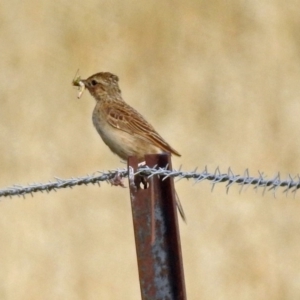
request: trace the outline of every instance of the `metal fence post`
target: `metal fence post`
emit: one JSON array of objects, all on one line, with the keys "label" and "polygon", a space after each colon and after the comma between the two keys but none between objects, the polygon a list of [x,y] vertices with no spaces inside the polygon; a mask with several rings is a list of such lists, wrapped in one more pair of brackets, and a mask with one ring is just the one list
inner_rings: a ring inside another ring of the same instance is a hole
[{"label": "metal fence post", "polygon": [[[165,299],[172,300],[185,300],[186,296],[179,231],[178,224],[175,194],[173,178],[169,177],[163,181],[156,175],[148,179],[140,175],[132,176],[139,166],[136,157],[130,157],[128,160],[130,193],[137,255],[141,292],[143,300],[161,300]],[[168,165],[171,170],[171,162],[170,155],[164,154],[155,155],[146,155],[145,158],[146,165],[150,167],[164,167]]]}]

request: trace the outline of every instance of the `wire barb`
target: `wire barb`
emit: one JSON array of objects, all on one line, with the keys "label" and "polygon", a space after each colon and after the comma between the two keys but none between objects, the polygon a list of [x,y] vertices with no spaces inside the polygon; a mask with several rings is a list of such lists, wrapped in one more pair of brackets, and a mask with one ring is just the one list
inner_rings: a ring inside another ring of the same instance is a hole
[{"label": "wire barb", "polygon": [[155,167],[151,168],[145,165],[143,165],[138,167],[138,169],[134,174],[132,169],[129,174],[127,169],[120,169],[105,171],[101,171],[82,177],[66,179],[62,179],[58,177],[54,177],[54,181],[50,181],[46,183],[33,183],[26,186],[15,184],[13,186],[0,190],[0,197],[24,196],[30,193],[32,197],[35,192],[49,192],[64,188],[71,188],[75,186],[81,185],[98,184],[100,187],[100,182],[104,181],[108,182],[117,175],[122,178],[130,176],[131,182],[136,174],[140,174],[149,178],[156,176],[161,176],[164,180],[169,177],[181,179],[193,179],[195,184],[205,180],[211,181],[212,187],[212,192],[216,184],[227,182],[226,186],[226,192],[228,193],[229,188],[235,184],[241,185],[240,192],[241,193],[245,185],[247,189],[252,184],[257,192],[258,188],[263,188],[263,194],[268,191],[272,191],[275,198],[278,187],[283,187],[285,188],[283,192],[287,197],[290,190],[295,198],[296,191],[300,188],[300,177],[298,173],[294,178],[289,174],[287,179],[281,181],[280,173],[276,174],[272,179],[267,179],[263,172],[258,171],[259,177],[251,177],[247,168],[243,175],[235,175],[231,168],[228,169],[227,173],[222,173],[218,167],[213,173],[209,173],[206,166],[202,172],[197,172],[197,168],[193,171],[182,171],[181,167],[177,170],[169,170],[168,165],[164,168],[159,168]]}]

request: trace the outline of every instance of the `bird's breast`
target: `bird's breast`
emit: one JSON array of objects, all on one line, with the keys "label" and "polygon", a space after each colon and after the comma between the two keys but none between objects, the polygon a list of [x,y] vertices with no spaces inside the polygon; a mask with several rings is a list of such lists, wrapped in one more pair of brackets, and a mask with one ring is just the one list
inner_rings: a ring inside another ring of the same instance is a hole
[{"label": "bird's breast", "polygon": [[101,107],[96,106],[94,110],[92,119],[95,127],[104,142],[111,150],[113,152],[123,159],[127,161],[128,156],[136,156],[140,159],[144,160],[144,155],[151,153],[161,153],[161,150],[150,143],[142,139],[138,136],[133,134],[114,127],[110,125],[107,121],[106,116],[101,113]]}]

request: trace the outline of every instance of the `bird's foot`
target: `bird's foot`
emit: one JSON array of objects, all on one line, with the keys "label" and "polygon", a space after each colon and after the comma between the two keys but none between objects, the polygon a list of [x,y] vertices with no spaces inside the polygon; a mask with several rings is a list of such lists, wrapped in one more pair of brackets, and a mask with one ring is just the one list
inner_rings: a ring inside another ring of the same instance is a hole
[{"label": "bird's foot", "polygon": [[124,188],[126,188],[126,186],[124,184],[123,179],[119,172],[117,171],[115,175],[112,179],[109,179],[109,183],[110,182],[112,186],[120,186]]}]

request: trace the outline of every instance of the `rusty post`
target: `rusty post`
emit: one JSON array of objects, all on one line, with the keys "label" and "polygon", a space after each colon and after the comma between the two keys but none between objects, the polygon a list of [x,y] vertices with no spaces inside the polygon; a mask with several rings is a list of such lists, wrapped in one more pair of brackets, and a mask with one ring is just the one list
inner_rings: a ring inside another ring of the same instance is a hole
[{"label": "rusty post", "polygon": [[[179,231],[178,224],[177,211],[173,178],[170,177],[163,181],[158,176],[154,176],[146,182],[146,178],[139,175],[133,176],[129,176],[129,182],[135,237],[141,292],[143,300],[161,300],[165,299],[172,300],[186,300],[186,296]],[[150,167],[165,167],[167,164],[171,170],[170,154],[145,155],[146,164]],[[128,158],[128,167],[131,174],[136,171],[138,167],[138,163],[135,157]]]}]

